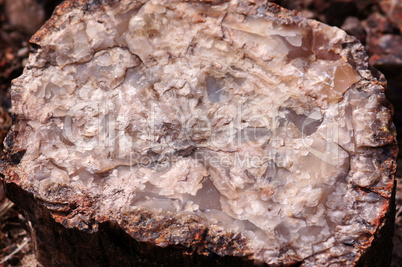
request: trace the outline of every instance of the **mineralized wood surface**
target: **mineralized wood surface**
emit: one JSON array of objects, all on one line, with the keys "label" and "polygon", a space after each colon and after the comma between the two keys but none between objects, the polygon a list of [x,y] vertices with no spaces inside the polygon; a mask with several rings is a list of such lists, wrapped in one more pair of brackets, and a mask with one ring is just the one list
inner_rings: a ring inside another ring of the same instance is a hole
[{"label": "mineralized wood surface", "polygon": [[360,265],[383,266],[389,264],[392,243],[394,183],[396,149],[395,130],[391,120],[391,108],[384,96],[385,81],[382,75],[370,68],[363,48],[356,40],[337,28],[313,21],[269,3],[247,1],[82,1],[65,1],[57,8],[52,18],[31,38],[32,52],[22,76],[15,81],[12,90],[14,124],[5,141],[6,156],[2,171],[7,195],[24,210],[30,222],[39,261],[46,266],[91,264],[102,266],[220,265],[225,266],[261,264],[274,265]]}]

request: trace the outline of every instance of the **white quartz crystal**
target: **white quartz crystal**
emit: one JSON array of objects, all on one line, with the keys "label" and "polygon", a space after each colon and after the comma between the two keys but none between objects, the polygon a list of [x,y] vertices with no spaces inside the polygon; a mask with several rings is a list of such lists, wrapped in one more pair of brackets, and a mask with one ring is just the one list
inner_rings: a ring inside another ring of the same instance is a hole
[{"label": "white quartz crystal", "polygon": [[[17,147],[27,151],[19,164],[40,198],[45,197],[50,186],[73,186],[78,194],[90,194],[99,197],[98,212],[116,218],[122,213],[134,213],[145,209],[164,216],[193,214],[213,227],[222,227],[223,231],[240,232],[253,254],[252,258],[279,265],[285,257],[301,260],[340,244],[337,234],[361,218],[372,224],[384,199],[373,192],[368,203],[359,201],[353,186],[367,187],[377,183],[384,177],[377,171],[382,165],[373,157],[377,152],[369,148],[387,143],[373,139],[373,133],[389,130],[389,110],[382,106],[383,94],[372,94],[374,85],[366,81],[342,50],[342,44],[353,41],[341,30],[296,16],[297,23],[286,23],[263,11],[246,16],[241,13],[238,1],[213,5],[174,1],[148,1],[144,4],[123,0],[121,4],[87,13],[78,9],[61,16],[59,26],[41,41],[41,45],[31,56],[23,75],[12,88],[13,112],[21,119],[25,129],[18,132]],[[363,232],[358,226],[347,230],[349,237],[357,239]],[[354,202],[362,205],[362,209],[353,209]]]}]

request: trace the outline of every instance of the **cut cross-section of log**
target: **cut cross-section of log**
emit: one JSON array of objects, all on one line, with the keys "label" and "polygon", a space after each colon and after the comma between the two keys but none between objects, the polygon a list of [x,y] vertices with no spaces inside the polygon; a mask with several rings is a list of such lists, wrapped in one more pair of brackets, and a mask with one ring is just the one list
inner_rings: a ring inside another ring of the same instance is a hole
[{"label": "cut cross-section of log", "polygon": [[384,77],[369,67],[367,57],[361,44],[341,30],[303,17],[273,4],[250,1],[97,1],[70,0],[58,7],[53,16],[31,39],[32,52],[22,76],[15,80],[11,93],[15,122],[6,139],[6,160],[2,169],[7,195],[24,210],[32,228],[39,261],[46,266],[61,264],[134,265],[149,266],[262,264],[275,265],[301,264],[308,266],[339,264],[388,264],[392,250],[393,198],[396,149],[395,129],[391,121],[391,108],[384,95]]}]

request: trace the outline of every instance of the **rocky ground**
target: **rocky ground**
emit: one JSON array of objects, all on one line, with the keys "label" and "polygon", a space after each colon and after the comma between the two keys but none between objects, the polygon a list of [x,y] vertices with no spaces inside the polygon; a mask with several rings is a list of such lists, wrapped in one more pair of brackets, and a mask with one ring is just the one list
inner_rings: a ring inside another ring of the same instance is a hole
[{"label": "rocky ground", "polygon": [[[402,134],[402,74],[402,14],[402,2],[397,0],[279,0],[273,1],[289,9],[296,9],[306,17],[316,19],[341,28],[357,38],[365,45],[369,55],[371,64],[382,72],[388,80],[388,98],[393,103],[395,112],[394,119],[400,137]],[[3,139],[6,132],[11,123],[11,118],[7,111],[10,109],[9,90],[12,79],[20,75],[29,52],[28,42],[29,38],[51,14],[56,4],[61,1],[43,0],[0,0],[0,139]],[[18,212],[18,208],[5,198],[2,188],[0,186],[0,266],[33,266],[37,264],[34,258],[23,216]],[[396,195],[396,218],[393,260],[392,266],[402,266],[402,155],[400,151],[399,166],[397,173],[398,185]],[[401,148],[402,139],[398,137]]]}]

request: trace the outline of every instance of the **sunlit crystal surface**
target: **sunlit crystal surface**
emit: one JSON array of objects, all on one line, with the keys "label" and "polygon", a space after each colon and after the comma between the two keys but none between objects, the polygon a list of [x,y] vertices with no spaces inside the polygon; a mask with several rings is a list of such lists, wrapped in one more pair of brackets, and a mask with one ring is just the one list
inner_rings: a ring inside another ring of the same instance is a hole
[{"label": "sunlit crystal surface", "polygon": [[192,214],[206,225],[224,232],[240,233],[254,258],[269,263],[280,263],[286,256],[299,260],[332,248],[335,254],[347,253],[336,247],[343,239],[342,231],[356,241],[368,229],[353,226],[354,221],[363,220],[371,224],[377,217],[384,199],[380,194],[354,191],[354,186],[364,187],[381,183],[381,151],[370,148],[387,144],[387,138],[375,139],[373,134],[389,131],[389,110],[382,106],[385,96],[366,80],[344,52],[342,44],[353,41],[342,31],[295,15],[289,23],[276,18],[272,14],[259,10],[244,16],[237,1],[215,5],[170,1],[149,1],[144,4],[123,0],[121,4],[88,14],[76,9],[61,18],[59,28],[43,39],[41,46],[31,57],[22,77],[15,84],[12,92],[14,113],[23,118],[24,130],[19,132],[17,145],[26,152],[21,162],[23,172],[42,198],[58,186],[70,186],[79,194],[99,196],[98,212],[117,219],[122,214],[133,214],[145,210],[165,217]]}]

